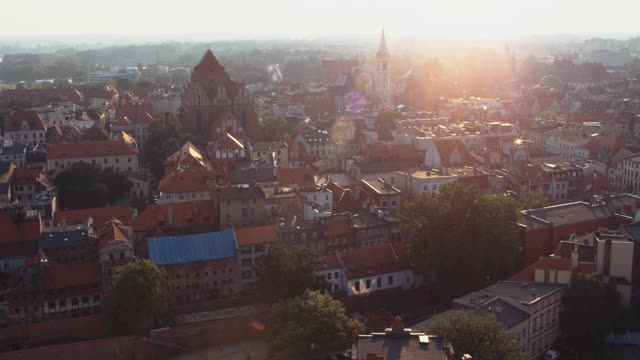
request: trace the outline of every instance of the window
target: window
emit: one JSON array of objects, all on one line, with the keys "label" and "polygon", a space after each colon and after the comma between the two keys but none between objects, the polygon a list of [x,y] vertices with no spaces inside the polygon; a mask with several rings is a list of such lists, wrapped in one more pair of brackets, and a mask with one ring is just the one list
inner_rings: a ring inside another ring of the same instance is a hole
[{"label": "window", "polygon": [[115,163],[119,163],[119,158],[115,158]]},{"label": "window", "polygon": [[89,297],[87,296],[83,296],[82,299],[82,303],[84,304],[88,304],[89,302]]},{"label": "window", "polygon": [[358,292],[360,291],[360,282],[359,280],[355,282],[355,291]]},{"label": "window", "polygon": [[48,308],[51,309],[55,309],[56,305],[55,307],[55,302],[53,301],[48,301]]},{"label": "window", "polygon": [[98,294],[99,295],[94,295],[93,297],[93,301],[95,302],[99,302],[100,300],[100,295]]},{"label": "window", "polygon": [[388,278],[388,283],[389,285],[393,285],[393,275],[389,275]]},{"label": "window", "polygon": [[369,289],[370,289],[371,285],[371,281],[372,280],[368,279],[366,281],[366,288]]},{"label": "window", "polygon": [[376,287],[379,288],[382,286],[381,278],[379,276],[376,280]]},{"label": "window", "polygon": [[59,300],[59,306],[62,307],[66,307],[66,299],[63,299]]},{"label": "window", "polygon": [[131,157],[130,158],[129,156],[128,161],[130,164],[132,160],[131,161]]},{"label": "window", "polygon": [[337,279],[339,278],[339,273],[337,270],[334,274],[334,278]]},{"label": "window", "polygon": [[78,298],[72,298],[72,305],[78,305]]},{"label": "window", "polygon": [[251,259],[242,259],[241,263],[243,267],[251,266],[252,264],[252,263]]},{"label": "window", "polygon": [[331,280],[332,278],[332,273],[327,273],[327,280]]},{"label": "window", "polygon": [[108,164],[108,159],[105,158],[103,161],[104,164]]}]

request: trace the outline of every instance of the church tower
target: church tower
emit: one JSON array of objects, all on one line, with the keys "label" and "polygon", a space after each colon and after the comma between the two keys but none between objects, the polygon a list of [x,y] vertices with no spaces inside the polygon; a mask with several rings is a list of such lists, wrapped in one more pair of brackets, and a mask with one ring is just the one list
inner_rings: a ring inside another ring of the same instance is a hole
[{"label": "church tower", "polygon": [[384,29],[381,34],[381,38],[378,50],[376,54],[376,63],[375,86],[375,90],[377,94],[381,99],[383,105],[391,105],[391,89],[390,66],[390,56],[386,44]]}]

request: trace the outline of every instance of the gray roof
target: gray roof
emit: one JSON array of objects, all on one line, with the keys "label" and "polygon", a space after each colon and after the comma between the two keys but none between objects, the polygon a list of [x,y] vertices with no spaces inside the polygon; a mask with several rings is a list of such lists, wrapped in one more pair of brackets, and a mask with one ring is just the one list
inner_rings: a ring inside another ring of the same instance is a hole
[{"label": "gray roof", "polygon": [[260,168],[250,168],[236,169],[230,170],[228,175],[228,179],[231,184],[242,184],[258,182],[278,182],[277,171],[274,171],[275,168],[271,167],[267,168],[263,167]]},{"label": "gray roof", "polygon": [[384,161],[372,162],[366,161],[368,162],[361,162],[356,164],[360,169],[363,175],[364,174],[380,173],[391,172],[404,171],[410,168],[410,166],[403,162],[399,161]]},{"label": "gray roof", "polygon": [[20,144],[16,143],[18,144],[14,144],[11,146],[2,148],[2,150],[0,154],[5,155],[17,155],[26,154],[27,144]]},{"label": "gray roof", "polygon": [[528,313],[502,299],[497,298],[481,306],[477,311],[481,313],[494,315],[503,326],[508,329],[519,324],[528,319],[529,315]]},{"label": "gray roof", "polygon": [[88,245],[89,239],[88,232],[82,228],[78,230],[73,230],[49,232],[43,233],[38,244],[41,249],[53,249],[75,247],[84,247]]},{"label": "gray roof", "polygon": [[624,235],[625,234],[626,235],[628,239],[633,241],[636,242],[640,241],[640,222],[636,222],[636,223],[621,225],[621,229]]},{"label": "gray roof", "polygon": [[583,222],[604,219],[611,217],[615,214],[605,205],[599,205],[593,206],[585,202],[573,202],[542,208],[522,211],[520,218],[519,223],[526,226],[530,229],[547,227],[553,225],[557,226],[575,224]]},{"label": "gray roof", "polygon": [[398,336],[374,333],[373,335],[364,335],[357,338],[354,349],[357,353],[353,354],[362,359],[366,358],[367,354],[374,354],[386,360],[447,360],[445,350],[450,345],[445,339],[434,336],[428,336],[429,344],[420,344],[420,335],[427,336],[423,334],[417,335],[402,335]]},{"label": "gray roof", "polygon": [[1,176],[8,172],[10,168],[11,162],[12,161],[0,161],[0,176]]},{"label": "gray roof", "polygon": [[236,200],[258,198],[264,198],[264,192],[260,187],[256,186],[238,187],[240,186],[229,186],[231,187],[219,188],[218,187],[218,191],[220,200]]},{"label": "gray roof", "polygon": [[555,284],[520,281],[501,281],[482,289],[468,294],[453,300],[454,303],[473,308],[479,308],[492,301],[498,297],[512,304],[520,307],[529,306],[550,295],[560,291],[565,288],[565,284]]}]

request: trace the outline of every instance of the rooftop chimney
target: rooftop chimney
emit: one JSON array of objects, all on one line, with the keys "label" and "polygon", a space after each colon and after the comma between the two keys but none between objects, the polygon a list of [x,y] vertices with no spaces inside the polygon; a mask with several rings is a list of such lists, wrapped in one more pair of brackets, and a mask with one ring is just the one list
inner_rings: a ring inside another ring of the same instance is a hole
[{"label": "rooftop chimney", "polygon": [[397,335],[405,334],[404,333],[404,324],[401,320],[400,316],[398,314],[391,325],[391,333]]}]

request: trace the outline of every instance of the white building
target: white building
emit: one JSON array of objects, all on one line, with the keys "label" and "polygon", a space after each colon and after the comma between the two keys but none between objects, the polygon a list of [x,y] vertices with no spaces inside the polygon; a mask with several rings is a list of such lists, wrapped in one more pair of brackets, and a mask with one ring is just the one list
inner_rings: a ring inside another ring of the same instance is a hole
[{"label": "white building", "polygon": [[[419,283],[410,266],[407,255],[403,252],[398,254],[391,244],[384,244],[367,247],[355,248],[340,252],[335,255],[326,256],[314,269],[316,273],[324,278],[331,285],[331,293],[343,292],[350,296],[364,295],[379,291],[396,288],[407,289],[417,287]],[[370,266],[375,263],[375,267]]]},{"label": "white building", "polygon": [[435,170],[411,170],[413,171],[397,172],[397,179],[396,186],[404,193],[410,196],[416,196],[423,192],[428,191],[438,192],[443,185],[452,182],[457,181],[458,177],[455,175],[441,175],[439,171]]},{"label": "white building", "polygon": [[[480,310],[487,304],[499,299],[527,313],[528,317],[524,322],[520,320],[514,322],[515,331],[521,343],[521,350],[527,353],[527,358],[532,360],[541,358],[546,351],[550,350],[554,342],[560,334],[559,316],[563,291],[566,285],[562,284],[534,283],[515,281],[500,281],[488,287],[468,294],[453,300],[453,307],[460,309],[476,309]],[[512,330],[512,326],[507,328]]]},{"label": "white building", "polygon": [[137,67],[125,67],[127,68],[105,71],[96,71],[88,73],[88,82],[91,84],[98,84],[112,80],[117,79],[128,79],[134,82],[140,79],[141,73]]},{"label": "white building", "polygon": [[333,210],[333,192],[324,187],[319,187],[313,190],[300,190],[301,194],[305,196],[304,209],[304,220],[313,220],[322,217],[330,216]]},{"label": "white building", "polygon": [[72,143],[64,143],[52,144],[48,152],[47,167],[47,171],[57,170],[59,171],[70,168],[72,164],[79,162],[91,163],[104,167],[110,167],[119,172],[133,172],[138,171],[138,150],[121,141],[95,141]]}]

